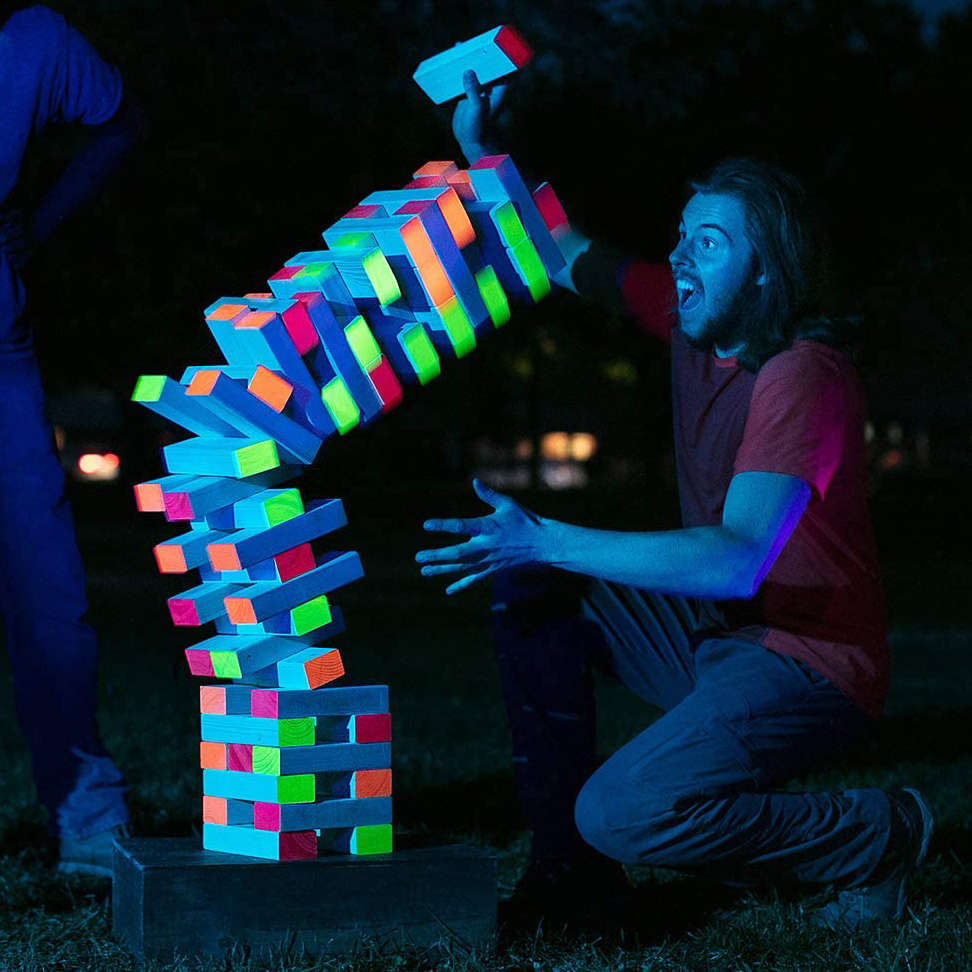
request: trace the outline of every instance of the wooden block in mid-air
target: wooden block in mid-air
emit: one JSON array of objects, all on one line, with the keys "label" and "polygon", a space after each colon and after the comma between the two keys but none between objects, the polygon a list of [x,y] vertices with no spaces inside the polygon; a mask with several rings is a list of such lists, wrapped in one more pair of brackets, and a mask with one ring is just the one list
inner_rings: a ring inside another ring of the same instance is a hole
[{"label": "wooden block in mid-air", "polygon": [[512,74],[532,60],[532,50],[519,33],[511,25],[504,25],[492,29],[423,61],[413,74],[413,78],[437,105],[464,95],[462,77],[466,70],[474,69],[481,84],[487,84]]}]

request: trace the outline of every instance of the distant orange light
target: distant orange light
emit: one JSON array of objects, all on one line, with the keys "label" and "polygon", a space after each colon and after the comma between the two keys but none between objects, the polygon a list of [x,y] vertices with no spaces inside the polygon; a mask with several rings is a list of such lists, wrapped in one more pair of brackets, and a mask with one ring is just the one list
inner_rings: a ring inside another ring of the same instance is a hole
[{"label": "distant orange light", "polygon": [[113,479],[117,477],[120,464],[120,458],[114,453],[101,454],[95,453],[84,453],[78,459],[77,463],[79,471],[87,476],[100,479]]}]

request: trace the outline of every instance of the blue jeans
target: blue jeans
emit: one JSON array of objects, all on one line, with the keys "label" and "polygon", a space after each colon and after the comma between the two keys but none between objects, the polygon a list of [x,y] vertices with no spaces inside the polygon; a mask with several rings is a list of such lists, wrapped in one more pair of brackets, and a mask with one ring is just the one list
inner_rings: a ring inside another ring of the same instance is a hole
[{"label": "blue jeans", "polygon": [[70,507],[66,498],[64,474],[57,456],[36,362],[32,355],[0,356],[0,609],[13,678],[16,710],[30,753],[37,793],[50,815],[51,834],[84,837],[101,832],[129,819],[123,795],[128,786],[103,747],[96,725],[97,681],[97,645],[94,632],[83,619],[87,610],[82,563],[78,552]]},{"label": "blue jeans", "polygon": [[[501,577],[494,586],[494,621],[502,687],[511,728],[516,785],[533,837],[533,856],[571,858],[602,854],[623,862],[669,868],[751,886],[781,883],[860,885],[874,872],[890,837],[891,811],[889,797],[878,789],[854,789],[839,793],[781,792],[783,782],[835,755],[868,733],[874,721],[846,698],[828,679],[797,661],[747,641],[699,629],[697,605],[684,598],[664,596],[555,571]],[[604,670],[665,713],[595,769],[593,670]]]}]

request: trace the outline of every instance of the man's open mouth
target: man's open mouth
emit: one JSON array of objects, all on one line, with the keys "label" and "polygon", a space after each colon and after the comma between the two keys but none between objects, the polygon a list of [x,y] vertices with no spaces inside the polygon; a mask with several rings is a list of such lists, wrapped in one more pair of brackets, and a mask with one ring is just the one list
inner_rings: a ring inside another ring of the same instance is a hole
[{"label": "man's open mouth", "polygon": [[703,295],[702,288],[694,282],[683,278],[675,281],[678,297],[678,308],[682,311],[689,311],[693,310],[700,304]]}]

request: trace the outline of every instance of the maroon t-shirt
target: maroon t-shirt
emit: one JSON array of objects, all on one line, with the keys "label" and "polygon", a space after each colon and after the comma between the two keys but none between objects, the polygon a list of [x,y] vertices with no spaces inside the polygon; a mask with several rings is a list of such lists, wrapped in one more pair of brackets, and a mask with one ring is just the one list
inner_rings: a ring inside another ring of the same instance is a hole
[{"label": "maroon t-shirt", "polygon": [[768,648],[797,659],[824,675],[873,718],[880,715],[887,695],[890,673],[883,589],[865,492],[865,395],[855,368],[846,354],[821,343],[800,340],[767,361],[755,375],[741,368],[734,357],[723,358],[691,348],[676,325],[673,284],[668,266],[638,261],[617,262],[606,275],[604,258],[592,253],[575,264],[574,281],[581,293],[608,298],[605,288],[615,287],[615,300],[648,331],[670,344],[676,461],[683,523],[686,527],[721,524],[725,497],[733,474],[749,471],[782,473],[803,479],[812,487],[809,504],[753,599],[706,602],[702,622],[713,621],[731,635],[755,640]]}]

